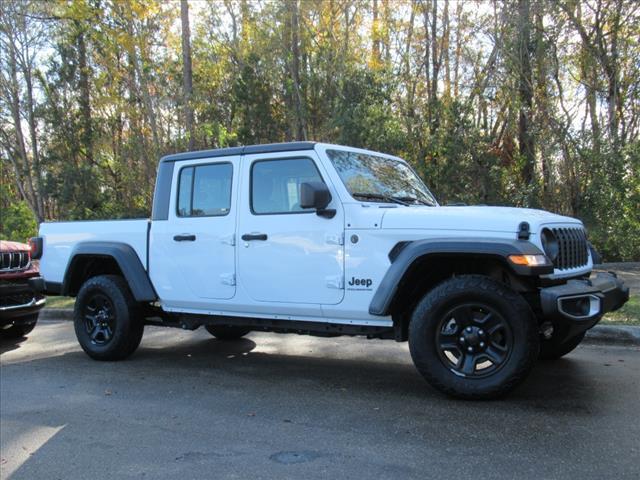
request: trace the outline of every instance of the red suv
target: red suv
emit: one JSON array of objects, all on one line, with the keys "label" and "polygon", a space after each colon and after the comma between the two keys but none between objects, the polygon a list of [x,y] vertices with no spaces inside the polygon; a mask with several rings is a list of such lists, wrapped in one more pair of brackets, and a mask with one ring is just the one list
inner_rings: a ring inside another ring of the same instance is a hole
[{"label": "red suv", "polygon": [[35,327],[39,313],[46,301],[44,295],[40,292],[44,291],[44,279],[40,276],[37,262],[32,260],[32,249],[36,248],[37,244],[31,246],[22,243],[7,241],[0,241],[0,335],[4,337],[15,338],[26,335]]}]

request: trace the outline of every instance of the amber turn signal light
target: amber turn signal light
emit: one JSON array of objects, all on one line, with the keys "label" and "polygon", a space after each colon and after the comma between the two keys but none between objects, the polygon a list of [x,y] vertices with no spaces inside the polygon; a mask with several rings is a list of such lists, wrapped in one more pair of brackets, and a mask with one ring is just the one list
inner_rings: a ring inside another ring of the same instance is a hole
[{"label": "amber turn signal light", "polygon": [[511,255],[508,257],[511,262],[516,265],[529,266],[539,266],[548,265],[549,262],[546,256],[541,254],[534,254],[532,255]]}]

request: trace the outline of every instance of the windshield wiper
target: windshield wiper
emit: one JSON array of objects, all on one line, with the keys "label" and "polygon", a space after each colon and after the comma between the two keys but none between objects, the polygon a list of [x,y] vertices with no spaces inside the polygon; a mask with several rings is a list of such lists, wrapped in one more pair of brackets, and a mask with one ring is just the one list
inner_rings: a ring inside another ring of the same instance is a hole
[{"label": "windshield wiper", "polygon": [[356,197],[372,199],[377,200],[381,200],[402,205],[407,206],[411,205],[405,201],[401,198],[391,196],[383,194],[371,192],[355,192],[351,194],[354,198]]},{"label": "windshield wiper", "polygon": [[430,206],[434,206],[433,204],[425,200],[418,198],[410,196],[402,196],[400,197],[392,197],[394,198],[401,201],[406,202],[418,203],[423,205]]}]

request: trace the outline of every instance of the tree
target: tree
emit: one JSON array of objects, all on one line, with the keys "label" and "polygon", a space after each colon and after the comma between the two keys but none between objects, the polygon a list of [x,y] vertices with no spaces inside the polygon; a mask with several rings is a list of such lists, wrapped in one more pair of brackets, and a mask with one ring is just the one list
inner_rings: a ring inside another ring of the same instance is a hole
[{"label": "tree", "polygon": [[0,16],[0,162],[7,191],[5,205],[27,204],[38,220],[140,216],[148,215],[158,157],[179,150],[303,139],[342,143],[386,151],[408,159],[442,201],[538,206],[584,219],[595,243],[609,259],[637,258],[640,253],[639,183],[640,91],[640,3],[632,0],[532,0],[471,2],[444,0],[294,0],[285,2],[236,0],[180,1],[180,13],[173,4],[155,0],[69,0],[62,2],[4,0]]},{"label": "tree", "polygon": [[191,51],[189,16],[188,0],[181,0],[181,18],[182,32],[181,36],[183,65],[183,86],[185,119],[186,129],[189,137],[188,146],[189,150],[193,150],[195,144],[194,117],[192,105],[193,81]]}]

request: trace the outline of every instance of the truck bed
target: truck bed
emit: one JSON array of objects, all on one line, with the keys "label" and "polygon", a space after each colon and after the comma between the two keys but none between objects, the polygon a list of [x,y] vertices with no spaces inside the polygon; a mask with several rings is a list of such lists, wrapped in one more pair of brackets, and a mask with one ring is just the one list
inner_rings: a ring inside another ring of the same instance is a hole
[{"label": "truck bed", "polygon": [[41,263],[41,273],[47,282],[62,283],[68,262],[74,246],[79,242],[90,241],[106,241],[127,243],[135,250],[143,266],[147,269],[147,243],[149,219],[131,219],[129,220],[88,221],[60,222],[43,223],[40,227],[40,236],[44,238],[43,250],[46,254],[46,262]]}]

